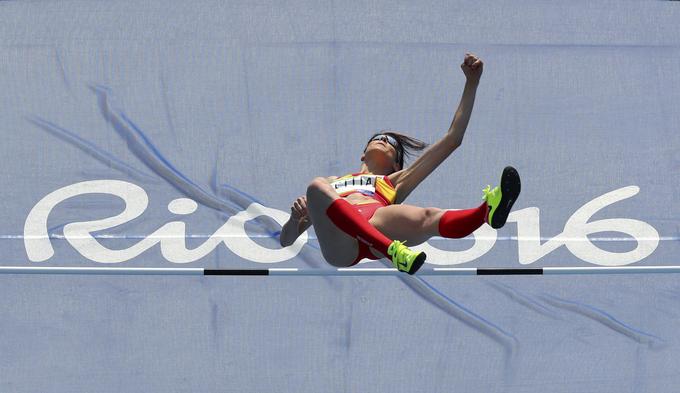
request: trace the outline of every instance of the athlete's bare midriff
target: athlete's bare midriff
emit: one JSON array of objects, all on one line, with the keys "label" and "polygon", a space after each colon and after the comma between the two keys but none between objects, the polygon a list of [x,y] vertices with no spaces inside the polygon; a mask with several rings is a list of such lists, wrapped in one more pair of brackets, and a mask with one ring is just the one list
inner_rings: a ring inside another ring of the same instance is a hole
[{"label": "athlete's bare midriff", "polygon": [[347,195],[347,196],[343,198],[350,203],[354,205],[357,205],[371,203],[376,203],[380,204],[380,202],[375,200],[375,199],[364,195],[359,193],[355,193],[353,194]]}]

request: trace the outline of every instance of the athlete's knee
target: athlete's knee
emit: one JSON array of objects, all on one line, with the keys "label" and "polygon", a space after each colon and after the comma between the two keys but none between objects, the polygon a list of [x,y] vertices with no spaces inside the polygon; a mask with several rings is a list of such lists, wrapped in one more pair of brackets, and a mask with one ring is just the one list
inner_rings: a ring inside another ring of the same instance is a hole
[{"label": "athlete's knee", "polygon": [[427,227],[435,223],[440,217],[442,210],[442,209],[430,207],[428,208],[423,208],[422,212],[423,218],[422,216],[422,221],[425,227]]},{"label": "athlete's knee", "polygon": [[326,179],[322,177],[317,177],[312,180],[309,184],[307,188],[306,194],[308,199],[309,199],[321,194],[327,194],[329,189],[330,189],[330,185]]}]

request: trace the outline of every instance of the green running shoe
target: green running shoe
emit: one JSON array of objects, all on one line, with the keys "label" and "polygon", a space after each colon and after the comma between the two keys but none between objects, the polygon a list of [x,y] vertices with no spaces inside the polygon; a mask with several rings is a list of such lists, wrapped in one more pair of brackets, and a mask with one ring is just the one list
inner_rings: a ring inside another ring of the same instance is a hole
[{"label": "green running shoe", "polygon": [[390,245],[388,249],[388,253],[392,258],[393,265],[400,271],[402,271],[412,275],[418,271],[423,264],[426,258],[426,254],[423,252],[415,252],[406,247],[404,243],[395,240]]},{"label": "green running shoe", "polygon": [[484,196],[481,198],[486,201],[489,208],[487,223],[496,229],[503,227],[514,203],[519,195],[521,190],[521,184],[519,174],[515,168],[509,166],[504,169],[501,179],[501,185],[491,189],[490,184],[483,190]]}]

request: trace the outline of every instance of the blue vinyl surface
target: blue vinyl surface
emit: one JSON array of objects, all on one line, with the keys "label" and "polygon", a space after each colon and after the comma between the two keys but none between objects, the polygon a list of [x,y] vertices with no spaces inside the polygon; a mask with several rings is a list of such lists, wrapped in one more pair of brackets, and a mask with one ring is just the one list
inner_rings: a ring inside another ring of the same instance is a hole
[{"label": "blue vinyl surface", "polygon": [[[431,143],[445,135],[466,82],[459,66],[467,50],[479,55],[486,63],[464,143],[409,196],[406,204],[454,209],[477,207],[486,184],[496,184],[503,167],[513,164],[522,176],[522,193],[506,226],[496,231],[485,225],[466,240],[434,238],[420,247],[429,253],[425,270],[437,267],[680,266],[680,72],[680,2],[432,2],[118,1],[69,1],[0,2],[0,213],[0,266],[78,266],[335,269],[324,261],[312,228],[293,245],[282,250],[277,237],[293,203],[313,178],[357,172],[365,140],[380,129],[395,129]],[[680,274],[623,275],[416,277],[191,277],[0,275],[0,392],[677,392],[680,385]],[[385,266],[384,260],[362,263],[356,268]]]}]

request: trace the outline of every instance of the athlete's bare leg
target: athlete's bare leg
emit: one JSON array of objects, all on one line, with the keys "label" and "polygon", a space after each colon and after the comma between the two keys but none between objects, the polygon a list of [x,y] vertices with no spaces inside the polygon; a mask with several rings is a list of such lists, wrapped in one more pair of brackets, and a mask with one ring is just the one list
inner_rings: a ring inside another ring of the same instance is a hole
[{"label": "athlete's bare leg", "polygon": [[425,208],[409,205],[389,205],[376,210],[373,216],[369,221],[374,227],[391,239],[405,240],[408,246],[418,245],[439,234],[438,223],[445,210],[437,208]]},{"label": "athlete's bare leg", "polygon": [[309,185],[307,189],[307,209],[320,245],[322,253],[327,262],[336,267],[346,267],[351,265],[358,255],[359,251],[357,240],[338,228],[330,219],[326,213],[326,211],[333,201],[340,198],[336,192],[325,178],[320,177],[314,179]]}]

